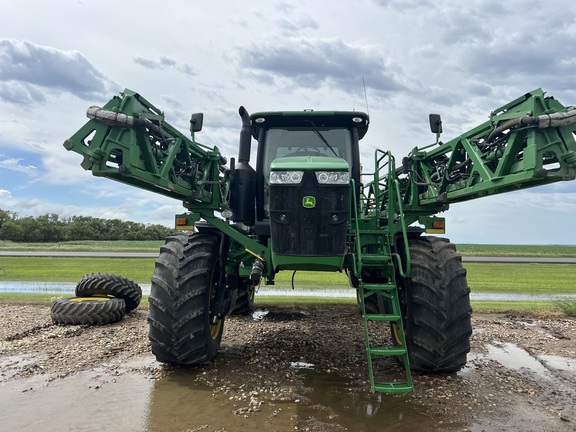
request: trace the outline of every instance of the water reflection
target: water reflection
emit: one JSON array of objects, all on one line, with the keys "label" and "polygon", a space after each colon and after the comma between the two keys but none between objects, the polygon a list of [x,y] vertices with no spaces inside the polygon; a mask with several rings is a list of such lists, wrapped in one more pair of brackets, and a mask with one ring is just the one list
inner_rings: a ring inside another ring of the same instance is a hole
[{"label": "water reflection", "polygon": [[[68,282],[46,282],[24,281],[0,281],[0,293],[18,293],[66,295],[74,295],[76,283]],[[288,287],[275,287],[273,288],[265,287],[260,289],[256,295],[257,298],[261,296],[284,297],[311,297],[334,298],[356,298],[355,289],[348,287],[337,287],[312,289],[306,288],[298,288],[294,290]],[[471,293],[470,298],[474,301],[539,301],[562,300],[576,300],[576,294],[546,295],[531,295],[504,293]],[[144,295],[150,295],[151,284],[140,284]],[[260,319],[260,316],[255,316],[254,319]]]}]

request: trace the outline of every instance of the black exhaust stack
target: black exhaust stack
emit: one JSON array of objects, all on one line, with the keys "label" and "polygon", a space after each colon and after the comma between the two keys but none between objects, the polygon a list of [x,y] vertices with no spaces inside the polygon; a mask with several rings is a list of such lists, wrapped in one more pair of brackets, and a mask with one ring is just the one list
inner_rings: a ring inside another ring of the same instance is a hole
[{"label": "black exhaust stack", "polygon": [[249,165],[251,149],[251,135],[249,114],[242,105],[239,109],[239,114],[242,120],[242,127],[240,133],[238,162],[231,173],[231,189],[230,208],[233,214],[231,220],[244,223],[248,225],[253,225],[255,221],[256,171]]}]

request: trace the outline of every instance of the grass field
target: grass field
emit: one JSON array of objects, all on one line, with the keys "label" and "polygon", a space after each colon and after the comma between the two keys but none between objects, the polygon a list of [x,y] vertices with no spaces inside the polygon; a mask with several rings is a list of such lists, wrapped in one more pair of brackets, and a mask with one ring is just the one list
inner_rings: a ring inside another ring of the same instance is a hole
[{"label": "grass field", "polygon": [[[157,252],[164,241],[160,240],[148,241],[76,241],[57,243],[18,243],[0,240],[0,250],[27,251],[96,251]],[[456,247],[461,254],[472,256],[495,256],[556,257],[576,257],[576,246],[560,245],[494,245],[460,244]]]},{"label": "grass field", "polygon": [[[16,257],[0,257],[0,284],[4,281],[77,282],[84,274],[96,272],[118,274],[142,284],[149,284],[154,270],[154,258],[122,259],[96,258]],[[473,293],[507,293],[537,295],[576,294],[576,266],[568,264],[514,264],[466,263],[468,281]],[[131,242],[119,241],[115,242],[73,242],[58,244],[17,244],[10,242],[0,242],[0,250],[51,250],[74,251],[136,251],[157,252],[163,241]],[[576,246],[510,246],[488,245],[460,245],[459,250],[468,255],[489,256],[544,256],[549,257],[576,256]],[[349,287],[345,273],[323,273],[298,271],[293,280],[297,288]],[[536,309],[557,310],[557,302],[473,302],[475,310],[496,311],[532,311]],[[259,296],[260,302],[280,304],[341,303],[354,303],[353,299],[276,298]],[[31,302],[30,294],[0,294],[0,301]],[[278,287],[290,287],[293,274],[287,271],[277,274],[276,283]],[[38,302],[48,304],[54,296],[34,294]]]}]

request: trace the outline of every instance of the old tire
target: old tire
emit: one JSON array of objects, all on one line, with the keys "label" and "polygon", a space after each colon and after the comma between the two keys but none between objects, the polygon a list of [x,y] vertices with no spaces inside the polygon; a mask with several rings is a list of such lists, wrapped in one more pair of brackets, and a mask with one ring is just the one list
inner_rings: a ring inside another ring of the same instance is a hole
[{"label": "old tire", "polygon": [[403,280],[402,301],[407,345],[411,368],[417,371],[451,373],[459,370],[466,364],[466,356],[470,349],[470,336],[472,332],[471,320],[470,291],[466,278],[466,271],[462,265],[461,257],[456,251],[455,246],[446,239],[429,236],[409,240],[411,271],[409,278]]},{"label": "old tire", "polygon": [[254,310],[255,287],[251,285],[248,279],[241,279],[239,283],[238,290],[238,296],[236,300],[236,304],[232,313],[236,315],[250,315]]},{"label": "old tire", "polygon": [[52,304],[51,309],[51,317],[53,322],[57,324],[70,324],[75,325],[90,324],[94,325],[99,324],[106,324],[116,322],[122,319],[126,312],[125,302],[123,299],[106,297],[74,297],[55,300]]},{"label": "old tire", "polygon": [[217,354],[221,341],[224,323],[224,318],[219,318],[215,325],[211,325],[210,308],[215,296],[215,285],[219,277],[218,240],[214,235],[200,233],[178,233],[167,238],[155,265],[155,270],[151,282],[151,293],[149,297],[149,338],[152,350],[158,361],[171,364],[190,365],[206,363]]},{"label": "old tire", "polygon": [[91,273],[82,277],[76,286],[75,291],[76,297],[84,297],[108,295],[123,299],[126,304],[126,314],[137,308],[142,298],[142,291],[140,286],[133,281],[124,277],[116,275],[104,273]]}]

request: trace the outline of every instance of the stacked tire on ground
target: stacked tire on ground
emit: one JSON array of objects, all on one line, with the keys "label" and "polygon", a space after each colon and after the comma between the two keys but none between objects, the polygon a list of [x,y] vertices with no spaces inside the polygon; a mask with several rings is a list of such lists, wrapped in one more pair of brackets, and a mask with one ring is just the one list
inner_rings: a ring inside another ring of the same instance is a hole
[{"label": "stacked tire on ground", "polygon": [[102,273],[91,273],[82,277],[76,286],[75,291],[76,297],[59,299],[53,302],[51,309],[51,318],[55,324],[70,324],[75,325],[90,324],[94,325],[112,323],[121,320],[124,316],[137,308],[142,298],[142,291],[140,286],[131,280],[117,275]]}]

